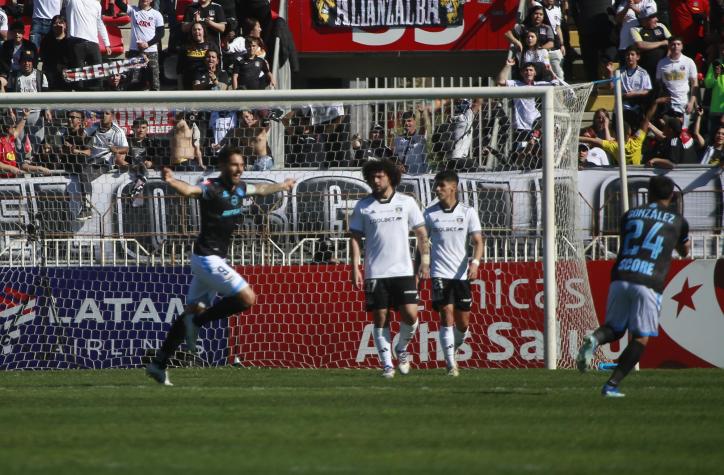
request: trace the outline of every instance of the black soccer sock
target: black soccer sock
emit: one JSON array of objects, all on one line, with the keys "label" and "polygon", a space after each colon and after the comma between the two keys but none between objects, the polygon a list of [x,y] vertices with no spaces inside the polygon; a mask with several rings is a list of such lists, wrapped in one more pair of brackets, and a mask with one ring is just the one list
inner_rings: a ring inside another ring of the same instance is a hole
[{"label": "black soccer sock", "polygon": [[236,297],[225,297],[206,311],[194,317],[193,322],[200,327],[210,322],[236,314],[251,308]]},{"label": "black soccer sock", "polygon": [[643,354],[646,346],[636,340],[632,340],[628,345],[619,358],[617,366],[607,384],[613,386],[617,386],[635,366],[639,361]]},{"label": "black soccer sock", "polygon": [[166,368],[169,360],[183,340],[185,336],[185,329],[183,319],[185,314],[182,314],[174,321],[160,349],[156,355],[155,360],[162,368]]},{"label": "black soccer sock", "polygon": [[609,326],[603,325],[598,328],[593,334],[593,336],[596,340],[598,345],[603,345],[615,341],[617,337],[613,329]]}]

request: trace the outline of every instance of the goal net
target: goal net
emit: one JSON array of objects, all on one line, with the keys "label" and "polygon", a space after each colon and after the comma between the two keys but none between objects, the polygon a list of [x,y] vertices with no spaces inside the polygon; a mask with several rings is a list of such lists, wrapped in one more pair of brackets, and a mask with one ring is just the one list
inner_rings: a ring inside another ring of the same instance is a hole
[{"label": "goal net", "polygon": [[[171,322],[181,314],[191,276],[188,259],[200,224],[198,202],[177,196],[160,178],[159,168],[171,166],[176,177],[193,185],[215,175],[219,150],[226,146],[240,146],[246,157],[244,180],[250,183],[274,183],[289,177],[297,179],[292,192],[248,200],[228,258],[260,296],[252,310],[202,329],[196,357],[181,347],[172,363],[179,365],[229,365],[300,367],[377,367],[371,322],[364,310],[364,296],[350,285],[348,218],[356,202],[370,192],[359,171],[364,162],[388,157],[406,170],[398,191],[415,197],[422,209],[435,202],[433,179],[436,172],[451,168],[460,174],[459,200],[477,209],[483,228],[485,250],[478,278],[472,282],[474,300],[469,338],[458,354],[461,367],[543,367],[546,353],[556,349],[558,367],[572,367],[575,352],[584,334],[597,326],[583,255],[577,216],[577,137],[582,113],[592,85],[556,87],[554,106],[545,112],[540,88],[421,88],[326,91],[239,91],[218,93],[10,94],[0,98],[4,167],[0,184],[0,281],[0,369],[136,367],[143,364],[156,352]],[[552,253],[555,257],[555,349],[544,345],[544,217],[551,206],[544,203],[544,164],[552,163],[555,221]],[[419,333],[411,346],[415,365],[424,369],[445,366],[438,336],[439,318],[430,307],[429,281],[421,284]],[[392,332],[396,335],[398,318],[393,317]]]}]

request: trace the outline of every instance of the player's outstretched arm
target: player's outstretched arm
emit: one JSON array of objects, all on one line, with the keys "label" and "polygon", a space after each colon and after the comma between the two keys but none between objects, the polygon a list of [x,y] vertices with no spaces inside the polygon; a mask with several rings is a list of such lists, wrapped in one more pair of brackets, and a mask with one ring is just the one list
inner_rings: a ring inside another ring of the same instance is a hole
[{"label": "player's outstretched arm", "polygon": [[360,291],[363,287],[363,278],[359,267],[361,259],[361,235],[352,231],[350,240],[351,248],[352,270],[351,281],[354,288]]},{"label": "player's outstretched arm", "polygon": [[197,186],[191,185],[183,181],[177,179],[173,177],[173,173],[171,169],[165,166],[162,170],[162,179],[173,189],[180,195],[184,197],[191,197],[196,198],[200,197],[203,193],[202,189]]},{"label": "player's outstretched arm", "polygon": [[275,193],[282,191],[290,191],[293,187],[296,182],[296,180],[288,178],[283,183],[275,184],[258,184],[254,186],[254,190],[251,194],[263,196]]},{"label": "player's outstretched arm", "polygon": [[430,279],[430,255],[427,231],[425,225],[415,227],[414,231],[417,242],[417,249],[420,255],[420,262],[418,275],[422,279]]}]

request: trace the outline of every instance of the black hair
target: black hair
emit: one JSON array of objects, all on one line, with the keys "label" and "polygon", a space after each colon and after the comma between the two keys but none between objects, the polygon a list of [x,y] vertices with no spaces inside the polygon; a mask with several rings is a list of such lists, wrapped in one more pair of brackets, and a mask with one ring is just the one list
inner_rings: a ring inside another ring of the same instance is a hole
[{"label": "black hair", "polygon": [[411,111],[405,111],[402,115],[402,120],[405,120],[409,118],[414,118],[415,117],[413,112]]},{"label": "black hair", "polygon": [[633,133],[631,125],[628,122],[624,121],[623,126],[623,130],[625,138],[626,137]]},{"label": "black hair", "polygon": [[244,159],[243,151],[240,148],[231,146],[225,146],[220,150],[218,158],[218,165],[224,165],[229,163],[231,156],[236,155],[240,155]]},{"label": "black hair", "polygon": [[251,31],[257,23],[262,24],[256,18],[252,17],[245,17],[247,18],[242,18],[241,23],[241,29],[242,35],[246,37],[250,35]]},{"label": "black hair", "polygon": [[678,136],[682,131],[682,127],[683,125],[681,121],[675,117],[667,117],[665,121],[666,126],[672,130],[674,134],[674,135]]},{"label": "black hair", "polygon": [[666,200],[672,197],[675,185],[671,179],[663,175],[658,175],[650,178],[648,186],[648,201],[651,203],[660,200]]},{"label": "black hair", "polygon": [[683,45],[684,41],[682,37],[678,35],[672,35],[672,36],[668,38],[668,44],[671,45],[674,41],[678,41],[682,42]]},{"label": "black hair", "polygon": [[535,63],[531,62],[524,62],[520,67],[520,69],[521,71],[530,67],[532,67],[535,71],[536,69]]},{"label": "black hair", "polygon": [[387,159],[380,160],[371,160],[365,163],[362,169],[363,176],[367,184],[370,185],[373,179],[373,176],[379,172],[384,172],[389,177],[392,187],[397,187],[401,180],[401,172],[395,163]]},{"label": "black hair", "polygon": [[450,182],[459,183],[459,177],[457,173],[453,170],[445,170],[436,174],[434,181],[435,183],[442,182]]},{"label": "black hair", "polygon": [[148,125],[148,121],[144,118],[140,117],[133,120],[132,125],[133,128],[137,127],[141,125]]},{"label": "black hair", "polygon": [[630,52],[634,52],[638,54],[640,57],[641,53],[640,50],[637,46],[633,45],[629,45],[625,50],[626,55],[627,54]]}]

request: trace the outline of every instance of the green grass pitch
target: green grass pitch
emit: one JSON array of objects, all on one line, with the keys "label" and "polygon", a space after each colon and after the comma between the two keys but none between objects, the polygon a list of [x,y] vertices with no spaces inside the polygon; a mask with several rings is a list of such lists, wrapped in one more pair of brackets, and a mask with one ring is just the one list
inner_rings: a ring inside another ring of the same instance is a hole
[{"label": "green grass pitch", "polygon": [[596,474],[711,474],[724,472],[724,370],[645,370],[629,376],[622,386],[626,399],[603,399],[598,392],[608,373],[595,372],[583,375],[567,370],[463,370],[459,379],[445,377],[442,370],[419,371],[387,381],[377,371],[252,369],[230,368],[179,370],[170,372],[174,387],[160,387],[139,370],[27,372],[0,372],[0,474],[99,474],[103,473],[174,474],[424,473],[465,474],[577,473]]}]

